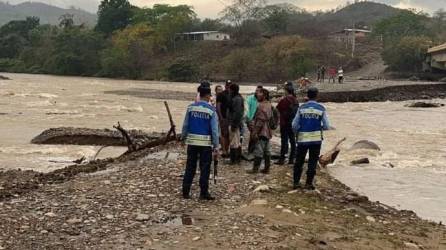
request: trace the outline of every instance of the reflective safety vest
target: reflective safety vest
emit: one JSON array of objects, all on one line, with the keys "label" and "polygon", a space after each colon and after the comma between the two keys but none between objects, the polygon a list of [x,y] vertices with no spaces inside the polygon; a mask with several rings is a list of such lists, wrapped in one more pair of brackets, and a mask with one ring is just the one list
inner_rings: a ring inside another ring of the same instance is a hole
[{"label": "reflective safety vest", "polygon": [[300,127],[298,135],[298,144],[314,145],[321,144],[323,140],[323,133],[322,122],[323,116],[325,109],[322,105],[316,102],[307,102],[299,108],[298,114],[299,116],[299,123]]},{"label": "reflective safety vest", "polygon": [[212,134],[211,121],[212,117],[216,112],[214,107],[209,104],[205,102],[196,102],[188,107],[187,114],[188,118],[188,122],[186,142],[187,145],[202,146],[212,146]]}]

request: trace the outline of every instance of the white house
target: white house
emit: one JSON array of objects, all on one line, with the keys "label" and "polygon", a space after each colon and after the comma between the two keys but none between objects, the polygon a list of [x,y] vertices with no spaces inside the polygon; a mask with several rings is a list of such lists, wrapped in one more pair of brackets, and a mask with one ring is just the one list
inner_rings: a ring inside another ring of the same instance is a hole
[{"label": "white house", "polygon": [[446,71],[446,43],[443,44],[429,49],[428,48],[427,59],[428,63],[430,67],[436,69]]},{"label": "white house", "polygon": [[197,32],[190,32],[178,34],[181,36],[183,40],[188,41],[223,41],[230,40],[230,36],[229,34],[217,31],[201,31]]},{"label": "white house", "polygon": [[358,40],[365,38],[367,35],[371,33],[371,31],[370,30],[362,29],[355,29],[347,28],[340,31],[331,33],[329,36],[332,40],[339,42],[346,42],[350,44],[351,44],[353,39],[353,35],[354,33],[354,38]]}]

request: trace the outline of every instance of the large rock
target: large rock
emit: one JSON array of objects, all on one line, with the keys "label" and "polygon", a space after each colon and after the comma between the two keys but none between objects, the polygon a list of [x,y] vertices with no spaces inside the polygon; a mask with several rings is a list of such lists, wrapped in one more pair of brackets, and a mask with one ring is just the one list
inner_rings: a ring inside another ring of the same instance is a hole
[{"label": "large rock", "polygon": [[[81,145],[113,146],[126,146],[127,144],[121,133],[116,130],[104,129],[77,128],[71,127],[61,127],[59,128],[52,128],[44,131],[39,135],[32,139],[31,143],[36,144],[58,144]],[[158,139],[164,135],[158,133],[148,134],[139,130],[128,130],[129,134],[134,140],[149,141]]]},{"label": "large rock", "polygon": [[353,144],[353,146],[349,149],[352,150],[365,149],[369,150],[373,150],[380,151],[381,150],[379,146],[375,143],[371,141],[367,140],[362,140]]}]

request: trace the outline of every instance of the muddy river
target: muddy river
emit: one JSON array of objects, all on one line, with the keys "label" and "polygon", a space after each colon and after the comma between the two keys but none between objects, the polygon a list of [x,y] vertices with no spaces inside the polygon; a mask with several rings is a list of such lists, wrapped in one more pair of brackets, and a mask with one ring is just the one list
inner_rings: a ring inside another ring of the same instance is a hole
[{"label": "muddy river", "polygon": [[[163,98],[168,99],[176,124],[181,125],[185,109],[195,90],[195,85],[187,84],[54,76],[17,74],[5,74],[13,80],[0,80],[0,170],[16,168],[29,169],[46,172],[62,167],[83,156],[90,158],[94,156],[99,147],[87,146],[51,146],[33,145],[29,143],[32,138],[48,128],[65,126],[97,128],[110,128],[119,121],[126,128],[135,128],[150,131],[167,131],[169,122],[164,109]],[[371,199],[402,209],[414,210],[420,216],[427,219],[446,222],[446,108],[426,109],[408,108],[404,106],[410,102],[383,102],[379,103],[326,103],[331,121],[336,130],[325,133],[326,149],[344,137],[348,139],[342,147],[344,149],[335,165],[328,169],[338,179]],[[382,148],[381,152],[367,151],[350,151],[346,150],[356,141],[363,139],[373,140]],[[98,158],[116,156],[126,150],[120,147],[103,150]],[[361,167],[349,165],[351,161],[362,157],[368,157],[372,163]],[[252,91],[253,87],[242,87],[242,92],[247,93]]]}]

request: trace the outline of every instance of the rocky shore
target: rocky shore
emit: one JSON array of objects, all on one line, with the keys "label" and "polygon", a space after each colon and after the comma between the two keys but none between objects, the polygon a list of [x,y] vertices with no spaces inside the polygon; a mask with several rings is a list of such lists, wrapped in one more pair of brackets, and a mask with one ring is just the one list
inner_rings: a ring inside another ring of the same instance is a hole
[{"label": "rocky shore", "polygon": [[9,171],[0,173],[0,194],[11,193],[0,197],[0,249],[446,249],[446,230],[444,226],[422,220],[411,211],[399,211],[379,203],[370,202],[366,197],[359,195],[321,171],[318,177],[318,192],[291,191],[291,167],[274,167],[271,175],[249,175],[244,172],[251,165],[230,166],[221,163],[217,185],[211,184],[211,191],[218,199],[214,202],[198,202],[196,186],[193,200],[182,200],[179,193],[185,161],[184,148],[177,144],[171,143],[156,149],[140,151],[117,158],[95,162],[85,165],[76,165],[48,174],[40,174],[30,171]]}]

